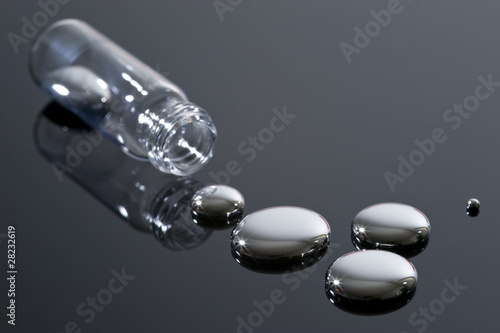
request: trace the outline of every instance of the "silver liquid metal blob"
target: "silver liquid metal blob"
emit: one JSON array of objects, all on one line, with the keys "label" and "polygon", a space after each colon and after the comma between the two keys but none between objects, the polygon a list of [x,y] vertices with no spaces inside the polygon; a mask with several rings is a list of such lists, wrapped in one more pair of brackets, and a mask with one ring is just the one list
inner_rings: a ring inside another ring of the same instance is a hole
[{"label": "silver liquid metal blob", "polygon": [[417,274],[415,267],[405,258],[387,251],[371,250],[350,252],[336,260],[327,270],[325,287],[327,296],[334,305],[347,312],[362,315],[374,315],[392,312],[406,305],[412,298],[416,290]]},{"label": "silver liquid metal blob", "polygon": [[287,206],[281,206],[264,209],[253,213],[245,217],[233,230],[231,238],[231,251],[233,256],[238,263],[248,269],[264,273],[278,273],[298,271],[314,264],[325,254],[330,242],[330,226],[322,216],[315,212],[304,208]]},{"label": "silver liquid metal blob", "polygon": [[468,200],[467,207],[467,215],[469,215],[471,217],[476,217],[480,212],[480,202],[478,199],[472,198]]},{"label": "silver liquid metal blob", "polygon": [[225,229],[233,226],[241,220],[243,216],[244,202],[244,197],[239,191],[231,187],[224,185],[211,185],[198,190],[193,197],[190,204],[193,221],[200,226],[209,229]]},{"label": "silver liquid metal blob", "polygon": [[419,210],[408,205],[397,203],[380,203],[368,207],[359,212],[354,218],[351,225],[351,239],[354,245],[358,250],[367,249],[380,249],[390,251],[399,254],[408,258],[417,255],[425,249],[428,243],[431,229],[428,218]]},{"label": "silver liquid metal blob", "polygon": [[82,104],[86,106],[88,110],[99,110],[105,106],[109,102],[111,95],[111,91],[107,84],[93,72],[86,68],[81,66],[70,66],[57,69],[49,73],[45,79],[42,87],[58,100],[64,105],[69,108],[73,106]]}]

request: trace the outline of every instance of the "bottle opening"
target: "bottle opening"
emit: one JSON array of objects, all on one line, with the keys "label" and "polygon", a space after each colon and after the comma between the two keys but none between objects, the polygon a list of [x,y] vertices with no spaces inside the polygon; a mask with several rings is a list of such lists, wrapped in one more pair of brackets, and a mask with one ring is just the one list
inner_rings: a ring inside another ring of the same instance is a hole
[{"label": "bottle opening", "polygon": [[211,127],[204,123],[198,122],[190,122],[176,129],[165,142],[165,148],[166,153],[165,157],[177,171],[172,173],[181,175],[193,173],[203,166],[212,157],[215,137],[213,135]]},{"label": "bottle opening", "polygon": [[197,171],[209,161],[213,154],[216,138],[216,129],[207,113],[193,104],[187,103],[182,105],[178,105],[174,107],[174,120],[163,122],[161,128],[155,141],[155,147],[149,153],[150,159],[154,165],[162,171],[181,176],[189,175]]}]

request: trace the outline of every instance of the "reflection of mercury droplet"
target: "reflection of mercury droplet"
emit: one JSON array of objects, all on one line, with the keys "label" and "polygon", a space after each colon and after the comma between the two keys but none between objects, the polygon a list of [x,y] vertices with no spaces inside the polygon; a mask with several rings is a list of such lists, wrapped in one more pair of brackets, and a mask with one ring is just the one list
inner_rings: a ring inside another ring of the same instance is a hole
[{"label": "reflection of mercury droplet", "polygon": [[214,229],[224,229],[233,226],[243,218],[244,199],[241,193],[237,190],[231,187],[224,185],[213,185],[207,186],[197,191],[191,200],[191,211],[194,222],[205,228]]},{"label": "reflection of mercury droplet", "polygon": [[351,238],[354,245],[358,250],[365,249],[379,249],[386,250],[397,253],[406,257],[411,257],[416,255],[424,250],[428,243],[431,228],[427,217],[417,209],[408,205],[397,203],[382,203],[370,206],[359,212],[354,218],[352,222]]},{"label": "reflection of mercury droplet", "polygon": [[84,106],[89,109],[100,110],[105,103],[109,101],[111,93],[109,87],[104,81],[91,71],[81,66],[70,66],[57,69],[49,73],[43,81],[43,88],[49,92],[53,96],[63,105],[70,109],[77,108]]},{"label": "reflection of mercury droplet", "polygon": [[317,213],[304,208],[283,206],[264,209],[253,213],[245,217],[234,229],[231,238],[231,251],[236,261],[246,268],[263,273],[278,273],[301,270],[317,262],[324,254],[329,246],[330,236],[330,227],[324,218]]},{"label": "reflection of mercury droplet", "polygon": [[151,206],[148,211],[147,218],[151,226],[151,230],[155,236],[166,248],[178,251],[191,249],[200,245],[208,239],[212,231],[200,227],[194,223],[191,217],[189,203],[193,195],[200,187],[199,183],[191,179],[185,179],[165,186],[164,190],[158,192],[154,191],[154,197],[151,201]]},{"label": "reflection of mercury droplet", "polygon": [[368,250],[348,253],[338,259],[328,268],[326,276],[326,293],[330,301],[339,308],[345,311],[362,315],[372,315],[392,312],[402,307],[410,301],[415,293],[417,281],[417,273],[415,267],[406,259],[396,254],[387,251]]},{"label": "reflection of mercury droplet", "polygon": [[472,217],[476,217],[478,214],[479,216],[480,208],[480,202],[478,199],[472,198],[468,200],[467,207],[467,215],[471,216]]}]

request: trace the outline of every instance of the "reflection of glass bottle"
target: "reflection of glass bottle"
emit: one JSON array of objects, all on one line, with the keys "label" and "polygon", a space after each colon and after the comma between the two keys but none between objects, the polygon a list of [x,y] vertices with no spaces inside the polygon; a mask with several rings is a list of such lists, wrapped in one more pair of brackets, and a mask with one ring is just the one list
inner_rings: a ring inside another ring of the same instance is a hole
[{"label": "reflection of glass bottle", "polygon": [[211,232],[196,225],[191,218],[189,203],[194,193],[203,186],[193,179],[179,178],[159,172],[148,163],[137,161],[126,156],[112,143],[103,139],[99,132],[94,131],[73,114],[55,103],[51,103],[39,116],[35,126],[35,140],[39,150],[44,157],[51,162],[57,177],[61,177],[63,173],[67,175],[134,227],[142,231],[153,232],[165,247],[174,250],[183,250],[193,248],[201,244],[210,236]]},{"label": "reflection of glass bottle", "polygon": [[181,89],[121,48],[84,22],[72,19],[67,19],[52,24],[38,37],[30,52],[30,65],[32,76],[39,85],[60,103],[75,113],[93,128],[98,129],[119,144],[126,153],[137,158],[150,160],[153,165],[161,171],[181,175],[192,174],[201,168],[212,157],[216,136],[216,130],[208,113],[194,104],[190,103]]}]

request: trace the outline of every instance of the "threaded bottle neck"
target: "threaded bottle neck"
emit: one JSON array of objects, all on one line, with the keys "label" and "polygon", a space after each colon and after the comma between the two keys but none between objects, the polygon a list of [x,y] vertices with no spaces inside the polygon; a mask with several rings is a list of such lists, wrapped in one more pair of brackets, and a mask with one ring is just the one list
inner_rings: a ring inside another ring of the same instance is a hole
[{"label": "threaded bottle neck", "polygon": [[217,134],[216,129],[210,117],[207,112],[196,105],[186,101],[176,101],[176,102],[162,104],[160,108],[156,108],[144,114],[148,116],[149,132],[146,145],[149,159],[153,165],[162,171],[181,176],[189,175],[197,171],[209,161],[213,154]]}]

